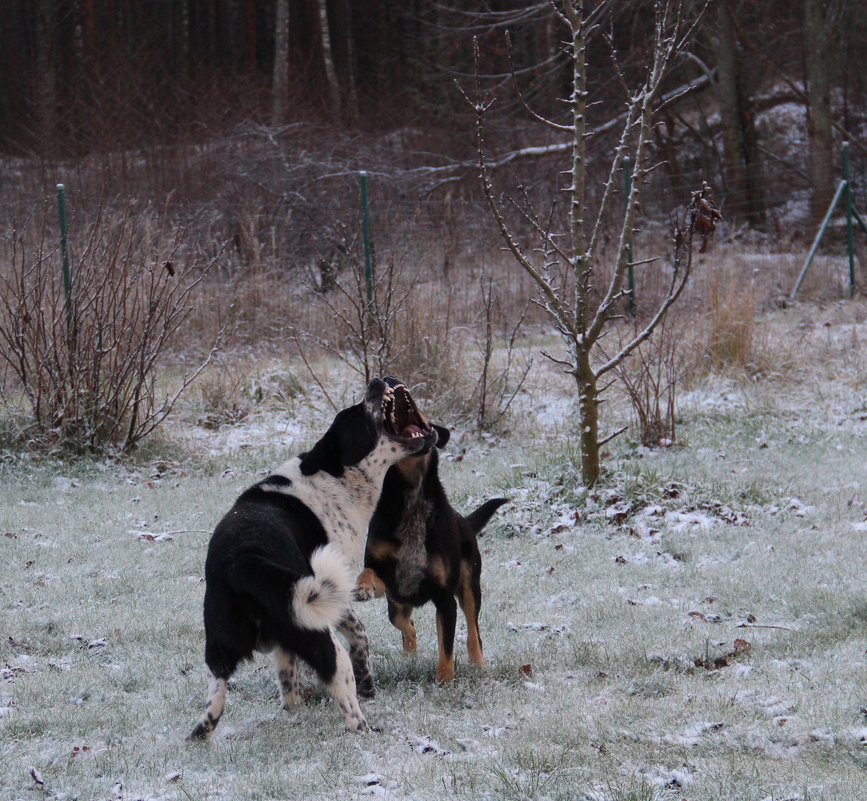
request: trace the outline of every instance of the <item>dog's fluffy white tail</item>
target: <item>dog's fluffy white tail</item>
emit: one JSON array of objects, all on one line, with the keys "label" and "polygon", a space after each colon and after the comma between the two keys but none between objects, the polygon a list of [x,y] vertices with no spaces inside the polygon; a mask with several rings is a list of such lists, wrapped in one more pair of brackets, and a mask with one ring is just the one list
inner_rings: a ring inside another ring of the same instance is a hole
[{"label": "dog's fluffy white tail", "polygon": [[294,617],[299,627],[315,630],[325,630],[335,625],[341,620],[349,606],[354,580],[340,550],[332,544],[328,544],[315,550],[310,559],[313,575],[303,576],[295,585],[292,604]]}]

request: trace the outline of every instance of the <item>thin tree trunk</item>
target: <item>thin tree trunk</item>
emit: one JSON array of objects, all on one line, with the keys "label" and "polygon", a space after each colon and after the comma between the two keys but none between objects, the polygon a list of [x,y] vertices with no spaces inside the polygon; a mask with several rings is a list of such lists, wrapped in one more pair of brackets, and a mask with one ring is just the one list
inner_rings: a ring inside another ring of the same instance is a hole
[{"label": "thin tree trunk", "polygon": [[582,480],[585,486],[593,486],[598,479],[600,470],[600,454],[598,409],[599,403],[597,377],[591,365],[589,351],[582,350],[576,363],[575,375],[579,396],[579,408],[581,431],[580,435],[582,468]]},{"label": "thin tree trunk", "polygon": [[341,14],[346,40],[345,52],[346,56],[346,76],[347,90],[348,112],[351,119],[356,120],[359,115],[359,108],[357,88],[357,74],[356,51],[352,13],[353,6],[351,0],[341,0]]},{"label": "thin tree trunk", "polygon": [[51,52],[56,45],[56,34],[54,20],[54,0],[38,0],[37,11],[37,31],[35,39],[35,52],[36,68],[34,78],[36,83],[35,90],[35,98],[36,136],[44,143],[42,150],[51,150],[53,146],[53,139],[56,132],[57,118],[57,97],[56,74]]},{"label": "thin tree trunk", "polygon": [[756,146],[757,139],[744,83],[742,59],[739,53],[731,0],[719,0],[717,16],[717,48],[718,84],[725,164],[724,173],[727,194],[730,199],[729,214],[732,219],[745,218],[753,225],[762,225],[765,220],[765,210],[761,190],[761,181],[757,174],[759,161]]},{"label": "thin tree trunk", "polygon": [[804,18],[806,70],[808,101],[808,131],[810,155],[811,215],[813,223],[818,225],[827,211],[834,192],[833,130],[831,110],[830,71],[832,23],[828,0],[804,0]]},{"label": "thin tree trunk", "polygon": [[244,63],[247,70],[252,72],[256,68],[257,60],[257,29],[256,0],[244,0]]},{"label": "thin tree trunk", "polygon": [[287,113],[289,74],[289,0],[277,0],[275,22],[275,48],[272,89],[272,124],[279,125],[285,122]]},{"label": "thin tree trunk", "polygon": [[336,122],[341,119],[341,105],[340,88],[334,64],[327,10],[327,0],[318,0],[318,6],[321,42],[326,79],[328,84],[330,105],[333,117]]}]

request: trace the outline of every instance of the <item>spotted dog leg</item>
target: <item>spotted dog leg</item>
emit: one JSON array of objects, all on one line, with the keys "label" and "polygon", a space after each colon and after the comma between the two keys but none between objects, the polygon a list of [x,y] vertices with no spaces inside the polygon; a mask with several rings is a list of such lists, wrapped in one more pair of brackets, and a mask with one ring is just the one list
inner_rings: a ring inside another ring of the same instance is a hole
[{"label": "spotted dog leg", "polygon": [[212,674],[209,679],[209,691],[205,711],[191,734],[187,737],[187,741],[205,740],[216,727],[224,711],[227,686],[227,681]]},{"label": "spotted dog leg", "polygon": [[342,620],[337,625],[338,630],[347,640],[349,644],[349,653],[355,680],[357,693],[360,697],[369,699],[375,697],[375,688],[369,665],[369,639],[364,625],[352,609],[348,608]]},{"label": "spotted dog leg", "polygon": [[344,715],[346,728],[351,731],[360,732],[365,732],[369,730],[368,724],[359,706],[356,695],[356,689],[354,676],[349,654],[333,633],[331,637],[336,653],[336,668],[333,678],[327,683],[326,688],[330,695],[335,699]]},{"label": "spotted dog leg", "polygon": [[388,613],[390,622],[402,633],[403,647],[404,652],[409,653],[413,653],[417,651],[417,639],[416,630],[412,619],[413,609],[411,605],[399,603],[388,597]]},{"label": "spotted dog leg", "polygon": [[300,676],[295,655],[288,651],[278,647],[274,652],[275,668],[281,693],[283,708],[288,709],[299,705],[303,702],[304,698]]}]

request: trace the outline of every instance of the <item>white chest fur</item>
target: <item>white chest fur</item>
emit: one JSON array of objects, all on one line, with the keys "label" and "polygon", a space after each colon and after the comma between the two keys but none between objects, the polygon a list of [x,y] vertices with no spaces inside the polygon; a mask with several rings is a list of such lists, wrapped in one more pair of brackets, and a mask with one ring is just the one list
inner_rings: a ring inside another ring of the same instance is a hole
[{"label": "white chest fur", "polygon": [[347,467],[341,477],[337,478],[323,470],[306,477],[300,471],[300,457],[295,457],[282,465],[274,472],[290,480],[292,484],[269,487],[266,480],[262,488],[286,493],[301,500],[320,520],[330,541],[339,547],[351,567],[357,566],[362,559],[369,524],[377,504],[388,467],[404,455],[397,445],[386,438],[381,438],[375,449],[359,465]]}]

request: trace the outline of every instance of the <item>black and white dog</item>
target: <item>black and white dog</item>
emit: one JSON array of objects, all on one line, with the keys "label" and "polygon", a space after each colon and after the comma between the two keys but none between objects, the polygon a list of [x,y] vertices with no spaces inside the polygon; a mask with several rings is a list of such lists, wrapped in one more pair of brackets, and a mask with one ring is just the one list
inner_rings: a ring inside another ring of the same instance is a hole
[{"label": "black and white dog", "polygon": [[[204,739],[214,730],[224,710],[227,683],[240,661],[250,658],[255,650],[273,650],[284,707],[299,704],[302,697],[296,658],[300,657],[315,670],[344,714],[347,728],[359,732],[369,728],[356,698],[356,687],[362,696],[373,697],[374,690],[368,662],[369,643],[363,626],[351,609],[350,598],[354,583],[351,571],[361,560],[368,529],[388,467],[408,455],[431,446],[437,435],[401,394],[399,405],[395,400],[395,391],[379,379],[372,380],[363,402],[338,413],[327,432],[309,452],[299,455],[244,492],[217,526],[210,541],[205,568],[204,620],[206,639],[205,660],[211,674],[206,710],[188,739]],[[334,626],[348,639],[349,655],[334,633]]]}]

